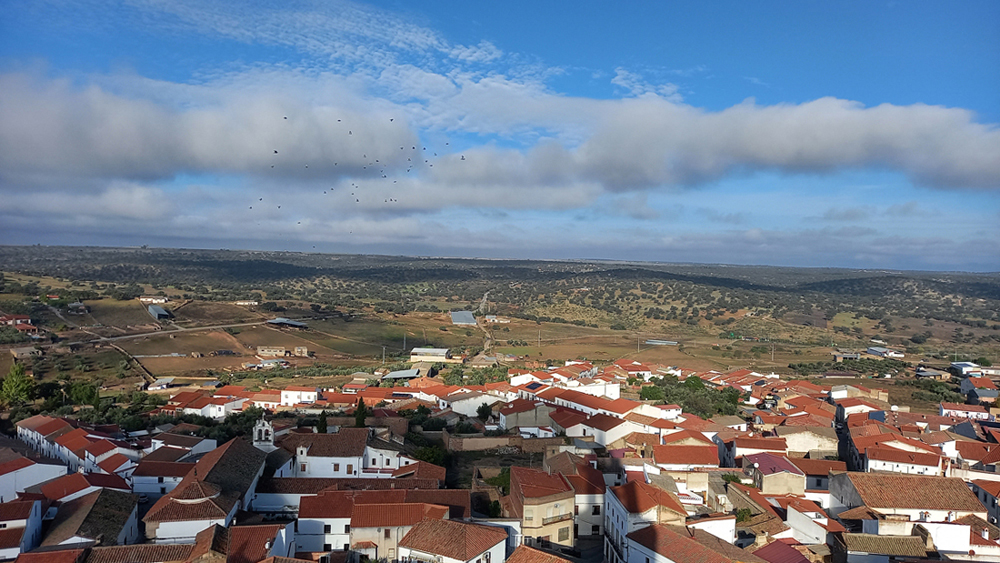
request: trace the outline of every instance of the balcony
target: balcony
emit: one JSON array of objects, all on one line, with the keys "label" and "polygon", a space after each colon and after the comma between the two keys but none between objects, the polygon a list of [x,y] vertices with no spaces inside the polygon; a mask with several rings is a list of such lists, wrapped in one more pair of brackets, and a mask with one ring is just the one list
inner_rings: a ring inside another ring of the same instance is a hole
[{"label": "balcony", "polygon": [[573,516],[570,512],[565,514],[544,518],[543,517],[542,524],[543,526],[546,525],[567,520],[572,520]]}]

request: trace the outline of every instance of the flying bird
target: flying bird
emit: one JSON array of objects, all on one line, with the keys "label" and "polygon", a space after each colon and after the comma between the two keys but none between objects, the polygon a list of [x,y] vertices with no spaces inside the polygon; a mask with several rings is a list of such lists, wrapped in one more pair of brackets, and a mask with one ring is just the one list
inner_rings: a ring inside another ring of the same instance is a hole
[{"label": "flying bird", "polygon": [[284,116],[284,119],[287,120],[288,119],[287,116]]},{"label": "flying bird", "polygon": [[465,156],[463,155],[462,154],[461,159],[462,161],[466,160]]},{"label": "flying bird", "polygon": [[274,154],[278,154],[278,151],[276,150],[274,150]]}]

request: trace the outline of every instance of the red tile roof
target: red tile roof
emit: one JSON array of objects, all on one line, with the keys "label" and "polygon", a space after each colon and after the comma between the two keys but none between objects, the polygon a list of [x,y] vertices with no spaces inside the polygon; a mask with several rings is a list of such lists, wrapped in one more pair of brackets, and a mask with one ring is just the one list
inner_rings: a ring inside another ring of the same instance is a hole
[{"label": "red tile roof", "polygon": [[993,496],[1000,498],[1000,482],[995,481],[980,480],[978,479],[971,482],[973,483]]},{"label": "red tile roof", "polygon": [[81,549],[64,549],[66,550],[42,551],[36,550],[32,552],[19,554],[14,563],[78,563],[82,561],[87,550]]},{"label": "red tile roof", "polygon": [[950,510],[976,512],[985,512],[985,508],[971,492],[969,488],[962,479],[941,477],[877,473],[866,473],[850,472],[845,475],[854,486],[863,504],[877,510],[889,508],[935,510]]},{"label": "red tile roof", "polygon": [[775,455],[767,452],[754,454],[743,456],[743,467],[748,467],[748,464],[756,467],[757,471],[764,475],[769,475],[784,472],[804,476],[804,472],[796,466],[788,459],[784,456]]},{"label": "red tile roof", "polygon": [[733,563],[732,559],[712,550],[695,540],[689,534],[681,534],[665,526],[655,524],[632,532],[628,534],[627,538],[664,557],[669,559],[675,563]]},{"label": "red tile roof", "polygon": [[828,475],[830,470],[837,471],[847,471],[846,462],[839,461],[799,458],[793,458],[788,460],[807,475]]},{"label": "red tile roof", "polygon": [[439,555],[460,561],[470,561],[499,544],[505,544],[508,536],[504,528],[485,526],[449,520],[435,520],[427,519],[419,522],[399,541],[399,546],[417,550],[429,554]]},{"label": "red tile roof", "polygon": [[270,524],[266,525],[233,526],[228,529],[228,543],[226,551],[226,563],[257,563],[268,556],[270,549],[267,544],[273,545],[277,534],[286,526],[277,524]]},{"label": "red tile roof", "polygon": [[564,477],[558,474],[551,474],[540,470],[514,466],[510,468],[511,482],[511,493],[516,489],[526,498],[535,498],[574,491]]},{"label": "red tile roof", "polygon": [[506,563],[570,563],[568,559],[524,545],[519,545],[514,551],[511,556],[507,558]]},{"label": "red tile roof", "polygon": [[13,520],[21,520],[29,518],[34,502],[35,501],[18,500],[5,502],[0,505],[0,522],[5,522]]},{"label": "red tile roof", "polygon": [[116,449],[116,446],[111,442],[107,440],[99,440],[86,447],[85,451],[95,457],[95,458]]},{"label": "red tile roof", "polygon": [[446,517],[450,509],[446,506],[422,503],[402,504],[386,504],[355,505],[351,518],[351,524],[352,528],[413,526],[425,518],[441,519]]},{"label": "red tile roof", "polygon": [[132,461],[129,458],[119,452],[98,463],[98,467],[110,474],[114,474],[117,469]]},{"label": "red tile roof", "polygon": [[4,475],[36,464],[35,462],[27,458],[22,456],[0,464],[0,475]]},{"label": "red tile roof", "polygon": [[941,462],[941,457],[934,454],[919,452],[910,452],[888,447],[870,447],[865,452],[866,457],[870,460],[874,460],[908,464],[939,467]]},{"label": "red tile roof", "polygon": [[756,438],[739,437],[734,439],[735,446],[738,448],[767,450],[772,451],[787,451],[787,446],[784,438],[772,438],[774,437]]},{"label": "red tile roof", "polygon": [[657,464],[685,464],[719,466],[718,449],[715,445],[693,446],[662,445],[664,446],[653,446],[653,456]]},{"label": "red tile roof", "polygon": [[659,506],[680,514],[686,516],[686,511],[677,496],[670,492],[635,479],[621,486],[607,488],[619,501],[625,509],[634,514],[641,514]]},{"label": "red tile roof", "polygon": [[444,481],[446,477],[446,468],[422,461],[417,462],[402,466],[391,473],[394,478],[416,478],[435,479],[439,481]]}]

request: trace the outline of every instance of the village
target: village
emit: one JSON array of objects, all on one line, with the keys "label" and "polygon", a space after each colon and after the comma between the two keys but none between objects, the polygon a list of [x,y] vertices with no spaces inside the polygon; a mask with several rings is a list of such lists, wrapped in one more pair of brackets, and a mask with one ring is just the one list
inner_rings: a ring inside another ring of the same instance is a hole
[{"label": "village", "polygon": [[[909,377],[959,380],[971,404],[941,403],[937,414],[910,412],[881,389],[856,383],[829,385],[746,369],[701,371],[625,359],[602,365],[575,359],[544,368],[508,368],[506,380],[477,385],[447,384],[432,369],[469,361],[442,348],[413,348],[410,369],[365,373],[338,387],[324,388],[302,381],[276,388],[230,384],[176,386],[173,378],[160,378],[147,387],[170,398],[148,414],[174,417],[178,421],[131,433],[113,424],[86,424],[72,417],[37,415],[16,422],[16,436],[0,443],[0,558],[39,563],[216,561],[321,562],[403,561],[488,563],[606,562],[611,563],[694,563],[706,561],[846,563],[878,561],[1000,561],[1000,427],[995,410],[981,405],[995,397],[1000,370],[957,361],[947,371],[918,368]],[[732,399],[732,414],[703,417],[656,398],[665,381],[686,388],[711,390]],[[252,414],[253,431],[220,443],[183,417],[222,421]],[[276,369],[309,350],[262,346],[246,369]],[[454,475],[459,457],[472,460],[465,476]]]}]

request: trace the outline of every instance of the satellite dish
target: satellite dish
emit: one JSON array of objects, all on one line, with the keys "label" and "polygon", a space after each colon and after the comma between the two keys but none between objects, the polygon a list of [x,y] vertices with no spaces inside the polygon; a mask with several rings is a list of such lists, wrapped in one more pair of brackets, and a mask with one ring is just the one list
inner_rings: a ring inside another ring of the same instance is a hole
[{"label": "satellite dish", "polygon": [[899,409],[900,408],[896,405],[892,405],[891,407],[891,411],[893,412],[897,412]]},{"label": "satellite dish", "polygon": [[759,468],[759,463],[754,463],[754,468]]}]

